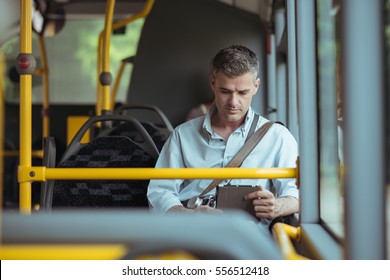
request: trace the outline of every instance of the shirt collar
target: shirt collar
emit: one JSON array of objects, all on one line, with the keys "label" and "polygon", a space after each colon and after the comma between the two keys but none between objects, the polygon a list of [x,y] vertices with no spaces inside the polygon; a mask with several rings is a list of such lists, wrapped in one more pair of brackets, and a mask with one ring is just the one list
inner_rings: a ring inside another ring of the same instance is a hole
[{"label": "shirt collar", "polygon": [[[246,115],[244,123],[239,129],[242,133],[242,137],[245,137],[249,130],[254,117],[254,112],[250,106]],[[215,104],[213,104],[208,111],[204,119],[202,127],[207,131],[209,136],[213,133],[211,125],[211,116],[215,113],[217,109]]]}]

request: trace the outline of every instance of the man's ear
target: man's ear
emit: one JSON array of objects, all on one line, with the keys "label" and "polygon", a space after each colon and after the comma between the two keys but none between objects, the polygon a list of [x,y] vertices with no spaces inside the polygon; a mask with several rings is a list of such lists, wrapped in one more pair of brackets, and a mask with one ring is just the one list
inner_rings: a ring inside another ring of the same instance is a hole
[{"label": "man's ear", "polygon": [[257,92],[261,82],[260,79],[261,78],[257,78],[255,81],[255,85],[253,86],[255,86],[255,90],[253,95],[255,95]]},{"label": "man's ear", "polygon": [[215,78],[213,74],[210,74],[210,84],[213,89],[215,85]]}]

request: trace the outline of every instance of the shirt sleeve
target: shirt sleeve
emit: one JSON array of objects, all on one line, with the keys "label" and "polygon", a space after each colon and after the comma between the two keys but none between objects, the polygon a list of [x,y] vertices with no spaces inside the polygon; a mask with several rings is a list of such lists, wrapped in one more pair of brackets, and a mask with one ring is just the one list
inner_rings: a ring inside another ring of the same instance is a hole
[{"label": "shirt sleeve", "polygon": [[[149,203],[152,211],[157,212],[166,212],[170,208],[177,205],[182,205],[179,199],[179,193],[180,187],[183,181],[182,179],[163,180],[159,179],[155,179],[150,181],[147,194]],[[168,139],[162,149],[156,164],[155,168],[181,168],[185,167],[179,143],[179,136],[176,130],[175,130]]]},{"label": "shirt sleeve", "polygon": [[[275,159],[275,167],[290,168],[296,168],[296,163],[298,156],[298,146],[296,140],[286,127],[282,127],[279,140],[278,138],[279,147],[279,151],[277,156]],[[287,178],[285,179],[277,179],[273,180],[273,184],[276,189],[276,193],[278,197],[292,196],[299,199],[299,191],[296,184],[296,179]]]}]

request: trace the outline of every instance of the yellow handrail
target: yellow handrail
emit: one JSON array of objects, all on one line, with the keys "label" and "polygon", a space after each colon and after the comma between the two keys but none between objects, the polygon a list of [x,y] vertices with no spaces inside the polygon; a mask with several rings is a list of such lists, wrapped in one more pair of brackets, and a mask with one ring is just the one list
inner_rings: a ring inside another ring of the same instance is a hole
[{"label": "yellow handrail", "polygon": [[[20,152],[16,150],[5,150],[4,153],[4,157],[18,157],[20,156]],[[31,155],[35,158],[43,158],[43,150],[32,150]]]},{"label": "yellow handrail", "polygon": [[[102,70],[101,74],[111,75],[110,70],[110,63],[109,59],[110,51],[110,46],[112,27],[112,22],[115,4],[115,0],[108,0],[107,3],[105,18],[105,23],[103,39],[102,46]],[[110,101],[110,83],[106,83],[102,85],[103,95],[102,102],[103,100],[102,110],[111,110]]]},{"label": "yellow handrail", "polygon": [[[111,27],[111,32],[120,28],[140,18],[146,17],[150,12],[154,4],[154,0],[148,0],[145,5],[143,10],[139,13],[127,18],[112,24]],[[98,77],[104,69],[101,64],[101,61],[109,63],[109,52],[102,50],[104,44],[110,44],[110,41],[104,41],[108,39],[106,29],[105,29],[99,34],[98,45],[98,62]],[[97,96],[96,113],[99,116],[102,109],[105,109],[103,104],[108,103],[104,99],[108,97],[102,94],[102,86],[98,78],[97,92]],[[123,71],[124,65],[122,64],[117,77],[114,88],[109,101],[111,105],[111,110],[113,110],[114,105],[117,92],[119,84],[120,77]],[[107,20],[107,13],[111,12],[107,8],[106,13],[106,22]]]},{"label": "yellow handrail", "polygon": [[[32,74],[21,74],[20,77],[20,158],[19,165],[27,168],[31,167],[32,131],[31,123],[32,121],[32,102],[31,98],[32,84]],[[20,18],[21,22],[20,29],[20,53],[31,55],[32,51],[32,21],[31,17],[32,13],[32,4],[31,0],[21,0],[21,11]],[[20,194],[19,199],[20,211],[27,214],[31,213],[31,202],[32,198],[31,187],[31,182],[20,182]]]},{"label": "yellow handrail", "polygon": [[82,260],[111,260],[120,259],[124,257],[128,251],[127,247],[123,245],[109,244],[108,245],[92,244],[83,245],[77,244],[68,244],[64,245],[57,244],[53,245],[0,245],[0,259],[5,260],[50,260],[54,259],[69,260],[75,259]]},{"label": "yellow handrail", "polygon": [[130,17],[131,18],[124,19],[115,23],[112,25],[112,29],[115,30],[120,28],[140,18],[143,18],[147,16],[150,12],[154,4],[154,0],[148,0],[144,8],[141,12]]},{"label": "yellow handrail", "polygon": [[282,223],[277,223],[273,226],[272,230],[274,234],[277,243],[279,247],[284,258],[290,260],[307,260],[307,258],[296,253],[293,243],[292,244],[291,239],[298,241],[300,241],[300,227],[294,227],[290,225]]},{"label": "yellow handrail", "polygon": [[211,179],[215,178],[226,179],[236,179],[245,178],[249,179],[264,178],[270,179],[279,178],[296,178],[297,173],[295,168],[48,168],[40,166],[27,168],[19,167],[18,178],[20,182],[36,181],[55,180],[84,180],[88,179],[109,180],[129,180],[152,179]]},{"label": "yellow handrail", "polygon": [[[103,93],[102,95],[102,85],[101,85],[99,77],[101,72],[102,72],[102,62],[101,64],[102,58],[102,54],[103,36],[103,32],[101,32],[98,39],[97,61],[97,78],[96,105],[95,114],[97,115],[101,115],[102,105],[103,101],[102,100]],[[99,125],[100,123],[96,124]]]},{"label": "yellow handrail", "polygon": [[[4,67],[4,58],[1,52],[0,53],[0,207],[2,208],[3,202],[3,198],[4,188],[3,186],[4,170],[4,129],[5,113],[4,115],[5,110],[4,101],[5,103],[4,96],[4,85],[3,81]],[[1,232],[0,234],[0,241],[1,239]],[[1,214],[1,210],[0,208],[0,212]],[[0,217],[0,221],[1,223],[1,219]]]},{"label": "yellow handrail", "polygon": [[[49,107],[49,91],[48,76],[49,72],[47,64],[46,48],[44,42],[43,35],[39,34],[38,37],[38,43],[41,54],[41,59],[42,67],[35,69],[34,74],[37,75],[42,75],[43,86],[42,101],[42,139],[48,136],[50,132]],[[1,152],[3,153],[0,158],[3,159],[3,157],[20,157],[20,152],[16,150],[4,150],[4,152],[2,148]],[[43,159],[43,149],[38,150],[33,150],[31,156],[34,158],[38,158]],[[3,114],[2,124],[5,120],[4,117],[4,112]],[[4,107],[4,101],[2,98],[2,107]],[[5,111],[5,108],[2,108],[1,112]]]},{"label": "yellow handrail", "polygon": [[49,113],[49,81],[48,77],[49,71],[47,61],[46,49],[44,39],[42,34],[38,34],[38,39],[39,47],[41,55],[41,69],[40,73],[42,76],[43,87],[42,102],[42,139],[43,139],[48,136],[49,136],[50,132]]}]

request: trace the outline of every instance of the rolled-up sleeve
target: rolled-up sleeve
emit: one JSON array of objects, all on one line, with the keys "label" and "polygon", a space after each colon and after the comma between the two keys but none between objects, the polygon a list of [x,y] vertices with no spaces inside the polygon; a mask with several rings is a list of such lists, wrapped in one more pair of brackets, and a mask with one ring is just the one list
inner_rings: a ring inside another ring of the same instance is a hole
[{"label": "rolled-up sleeve", "polygon": [[[279,145],[279,151],[277,156],[275,159],[275,166],[285,168],[296,168],[296,163],[298,156],[298,146],[296,141],[292,134],[285,128],[283,128],[280,134]],[[295,179],[277,179],[273,181],[275,186],[278,197],[292,196],[299,199],[299,191],[297,187]]]},{"label": "rolled-up sleeve", "polygon": [[[147,194],[148,200],[152,211],[161,212],[166,212],[170,208],[177,205],[182,205],[179,198],[179,191],[183,180],[179,179],[161,180],[163,179],[156,179],[150,181]],[[170,137],[166,142],[161,152],[156,164],[155,168],[183,168],[184,165],[180,149],[180,145],[178,145],[178,135],[175,130]]]}]

